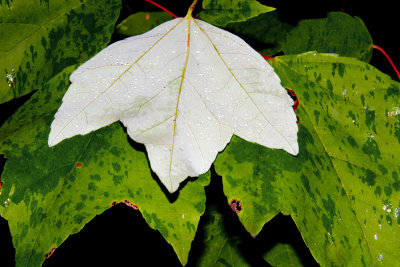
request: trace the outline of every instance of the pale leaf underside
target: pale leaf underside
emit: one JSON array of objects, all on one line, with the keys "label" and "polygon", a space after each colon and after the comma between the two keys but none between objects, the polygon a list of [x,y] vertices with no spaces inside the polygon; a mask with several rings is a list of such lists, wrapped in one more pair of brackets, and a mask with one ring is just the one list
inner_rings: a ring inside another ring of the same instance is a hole
[{"label": "pale leaf underside", "polygon": [[178,189],[179,184],[189,176],[195,177],[207,171],[219,152],[226,146],[233,134],[267,147],[283,149],[292,154],[298,154],[296,115],[292,108],[293,102],[284,88],[280,85],[280,80],[268,63],[239,37],[190,16],[169,21],[142,35],[136,36],[114,43],[78,68],[70,77],[71,85],[67,92],[51,126],[49,145],[53,146],[65,139],[78,134],[83,135],[119,120],[126,126],[129,136],[137,142],[145,144],[152,169],[171,193]]}]

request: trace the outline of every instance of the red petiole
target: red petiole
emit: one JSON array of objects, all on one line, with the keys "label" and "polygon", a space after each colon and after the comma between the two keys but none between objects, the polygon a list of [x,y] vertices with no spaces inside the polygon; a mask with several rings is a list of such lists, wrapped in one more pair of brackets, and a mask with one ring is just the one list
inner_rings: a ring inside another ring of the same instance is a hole
[{"label": "red petiole", "polygon": [[263,58],[267,60],[272,59],[273,59],[275,58],[267,55],[261,54],[260,54]]},{"label": "red petiole", "polygon": [[386,58],[387,59],[394,70],[396,72],[397,76],[399,79],[400,81],[400,74],[398,70],[392,60],[389,56],[380,46],[374,45],[371,47],[381,52]]},{"label": "red petiole", "polygon": [[146,0],[144,1],[148,2],[153,5],[157,7],[171,15],[171,16],[175,18],[179,17],[164,7],[157,3],[151,0]]},{"label": "red petiole", "polygon": [[[400,74],[395,65],[387,53],[380,47],[376,45],[373,45],[372,48],[373,48],[380,51],[386,58],[389,62],[396,73],[400,81]],[[172,12],[161,5],[151,0],[144,0],[147,2],[157,7],[171,15],[172,17],[177,18],[178,16],[173,13]],[[271,59],[275,58],[267,55],[261,54],[262,55],[264,59],[268,60]],[[345,5],[346,1],[343,1],[345,7]]]}]

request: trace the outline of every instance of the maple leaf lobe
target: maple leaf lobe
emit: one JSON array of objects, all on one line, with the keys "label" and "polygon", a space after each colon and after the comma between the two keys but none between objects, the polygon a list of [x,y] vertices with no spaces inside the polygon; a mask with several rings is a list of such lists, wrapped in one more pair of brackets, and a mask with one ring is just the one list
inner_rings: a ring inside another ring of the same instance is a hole
[{"label": "maple leaf lobe", "polygon": [[292,108],[294,102],[280,84],[280,80],[272,68],[260,55],[237,36],[202,21],[187,17],[169,21],[144,34],[128,38],[110,45],[77,69],[70,77],[71,85],[67,92],[51,126],[48,145],[52,146],[65,139],[78,134],[86,134],[119,120],[124,124],[130,137],[137,142],[145,144],[152,169],[170,192],[176,191],[180,183],[189,176],[195,177],[207,171],[219,152],[223,150],[234,134],[248,141],[257,143],[267,147],[283,149],[294,155],[298,153],[296,116]]}]

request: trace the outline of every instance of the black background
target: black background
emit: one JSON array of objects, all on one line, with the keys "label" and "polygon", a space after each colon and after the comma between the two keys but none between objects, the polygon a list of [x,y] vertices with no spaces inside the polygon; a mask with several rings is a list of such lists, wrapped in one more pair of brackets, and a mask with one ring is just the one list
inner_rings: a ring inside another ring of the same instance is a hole
[{"label": "black background", "polygon": [[[71,235],[42,266],[155,266],[161,264],[165,266],[181,266],[172,248],[163,238],[160,233],[149,228],[140,213],[122,204],[118,204],[95,218],[85,226],[79,234]],[[358,16],[363,20],[371,34],[374,44],[382,46],[398,66],[400,62],[400,57],[398,33],[400,24],[396,1],[374,1],[373,5],[367,1],[354,1],[350,0],[324,1],[319,0],[305,1],[268,0],[260,2],[277,8],[278,15],[281,21],[290,23],[294,25],[301,19],[315,18],[324,18],[329,11],[343,11],[354,16]],[[265,225],[262,231],[256,238],[252,238],[243,228],[235,215],[230,209],[222,192],[221,178],[214,174],[211,184],[206,188],[207,198],[207,205],[217,205],[218,209],[224,216],[224,222],[230,235],[240,237],[243,241],[240,247],[244,256],[252,266],[268,266],[260,256],[277,242],[291,243],[302,258],[304,265],[309,266],[317,265],[311,255],[295,225],[289,216],[279,215]],[[7,221],[0,217],[0,267],[14,266],[14,251]],[[160,10],[143,0],[123,1],[123,7],[119,21],[127,17],[130,13],[142,10],[151,11]],[[190,253],[188,266],[196,265],[196,259],[201,253],[202,249],[203,225],[207,224],[208,217],[203,215]],[[156,0],[178,16],[185,15],[192,0],[172,1]],[[26,96],[0,105],[0,124],[30,97]],[[378,51],[374,51],[373,57],[370,63],[396,80],[398,79],[387,61]],[[0,174],[5,161],[4,157],[0,156]],[[113,35],[112,41],[121,40],[121,36]]]}]

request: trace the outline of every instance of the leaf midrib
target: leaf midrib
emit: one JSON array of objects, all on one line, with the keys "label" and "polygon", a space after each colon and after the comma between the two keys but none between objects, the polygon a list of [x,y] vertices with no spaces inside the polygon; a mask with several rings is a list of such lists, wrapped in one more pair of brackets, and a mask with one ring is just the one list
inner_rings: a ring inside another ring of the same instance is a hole
[{"label": "leaf midrib", "polygon": [[172,190],[172,184],[171,173],[173,157],[174,152],[174,148],[176,133],[176,127],[177,119],[179,108],[180,98],[182,90],[183,83],[184,81],[188,63],[190,51],[190,33],[191,29],[190,29],[192,17],[188,16],[183,19],[187,19],[188,23],[188,29],[187,42],[186,55],[184,65],[184,67],[182,71],[181,79],[178,92],[177,99],[176,107],[174,117],[173,131],[172,144],[170,158],[169,171],[170,187]]}]

